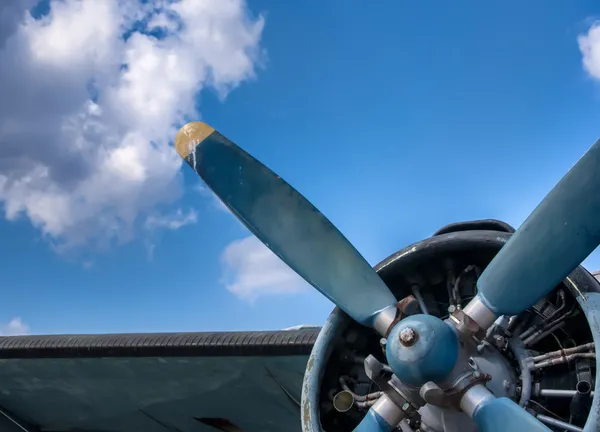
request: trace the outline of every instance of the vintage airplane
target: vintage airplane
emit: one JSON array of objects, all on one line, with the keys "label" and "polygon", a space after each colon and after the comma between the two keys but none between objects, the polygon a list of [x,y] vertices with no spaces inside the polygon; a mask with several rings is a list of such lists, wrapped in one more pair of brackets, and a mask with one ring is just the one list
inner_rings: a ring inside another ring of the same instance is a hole
[{"label": "vintage airplane", "polygon": [[471,221],[445,226],[433,235],[386,258],[373,269],[327,219],[287,183],[214,129],[203,123],[190,123],[181,129],[174,143],[178,152],[235,215],[282,260],[337,305],[322,328],[299,328],[270,332],[0,337],[0,431],[213,431],[241,432],[402,431],[406,432],[597,431],[600,408],[595,344],[600,336],[600,283],[579,264],[600,244],[600,142],[595,144],[554,188],[518,230],[498,220]]}]

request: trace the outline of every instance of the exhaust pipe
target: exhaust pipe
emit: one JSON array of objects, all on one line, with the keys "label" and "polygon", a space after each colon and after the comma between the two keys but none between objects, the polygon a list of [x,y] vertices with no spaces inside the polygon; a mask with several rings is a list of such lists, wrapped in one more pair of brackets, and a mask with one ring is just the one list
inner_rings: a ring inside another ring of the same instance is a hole
[{"label": "exhaust pipe", "polygon": [[570,408],[570,412],[574,419],[579,420],[587,416],[591,407],[592,398],[591,397],[592,385],[593,375],[592,377],[591,362],[588,360],[581,360],[576,363],[576,375],[578,381],[576,385],[576,392],[571,401]]}]

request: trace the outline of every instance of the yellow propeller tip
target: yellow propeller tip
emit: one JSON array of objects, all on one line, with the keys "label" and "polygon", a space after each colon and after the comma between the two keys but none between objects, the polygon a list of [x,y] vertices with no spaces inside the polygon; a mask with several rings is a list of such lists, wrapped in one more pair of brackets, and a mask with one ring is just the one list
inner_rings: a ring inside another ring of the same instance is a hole
[{"label": "yellow propeller tip", "polygon": [[193,152],[197,145],[198,145],[216,130],[204,122],[190,122],[183,126],[178,132],[175,138],[175,143],[174,141],[175,149],[184,160],[189,154]]}]

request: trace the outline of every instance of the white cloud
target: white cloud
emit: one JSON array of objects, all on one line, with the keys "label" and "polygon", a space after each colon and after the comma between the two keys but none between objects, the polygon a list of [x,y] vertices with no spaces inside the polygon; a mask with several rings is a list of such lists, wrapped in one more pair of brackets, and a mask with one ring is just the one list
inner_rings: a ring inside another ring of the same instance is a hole
[{"label": "white cloud", "polygon": [[[174,202],[181,194],[178,176],[181,160],[168,144],[174,137],[177,125],[190,118],[198,118],[195,108],[197,92],[213,87],[222,97],[245,80],[252,79],[261,55],[260,42],[264,20],[250,15],[243,0],[154,0],[144,4],[137,0],[50,0],[50,14],[36,21],[27,10],[34,0],[1,0],[0,5],[0,176],[0,207],[9,221],[25,216],[51,241],[64,248],[90,243],[103,244],[130,239],[139,221],[156,212],[157,206]],[[170,229],[172,224],[155,224]]]},{"label": "white cloud", "polygon": [[146,220],[145,227],[151,230],[158,228],[173,230],[176,230],[184,226],[192,224],[197,221],[197,213],[193,210],[186,212],[182,211],[182,209],[178,209],[177,211],[171,214],[155,215],[148,216]]},{"label": "white cloud", "polygon": [[7,324],[0,324],[0,336],[8,336],[25,335],[29,334],[29,326],[24,323],[20,317],[15,317]]},{"label": "white cloud", "polygon": [[301,292],[310,289],[310,285],[299,276],[265,246],[254,236],[250,236],[243,239],[235,241],[228,245],[222,254],[221,259],[224,268],[223,281],[227,289],[237,296],[245,300],[252,301],[263,295],[269,295]]},{"label": "white cloud", "polygon": [[600,80],[600,23],[598,22],[593,24],[587,33],[579,36],[578,41],[580,50],[583,56],[583,65],[585,70],[594,78]]},{"label": "white cloud", "polygon": [[196,223],[198,217],[196,212],[192,209],[185,213],[182,209],[177,209],[175,212],[163,214],[155,214],[149,215],[146,219],[144,226],[147,231],[144,240],[144,244],[146,249],[147,257],[151,262],[153,260],[156,247],[158,230],[177,230],[185,226]]}]

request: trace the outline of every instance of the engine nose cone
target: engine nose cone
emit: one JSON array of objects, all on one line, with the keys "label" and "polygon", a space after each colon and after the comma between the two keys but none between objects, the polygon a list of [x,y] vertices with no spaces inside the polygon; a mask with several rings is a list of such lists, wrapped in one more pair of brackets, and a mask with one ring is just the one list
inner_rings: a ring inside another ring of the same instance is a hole
[{"label": "engine nose cone", "polygon": [[389,365],[398,378],[404,383],[415,386],[420,386],[429,381],[439,381],[448,375],[454,366],[458,355],[458,340],[456,335],[449,325],[438,318],[430,315],[419,314],[408,317],[403,320],[394,327],[387,338],[386,355]]}]

